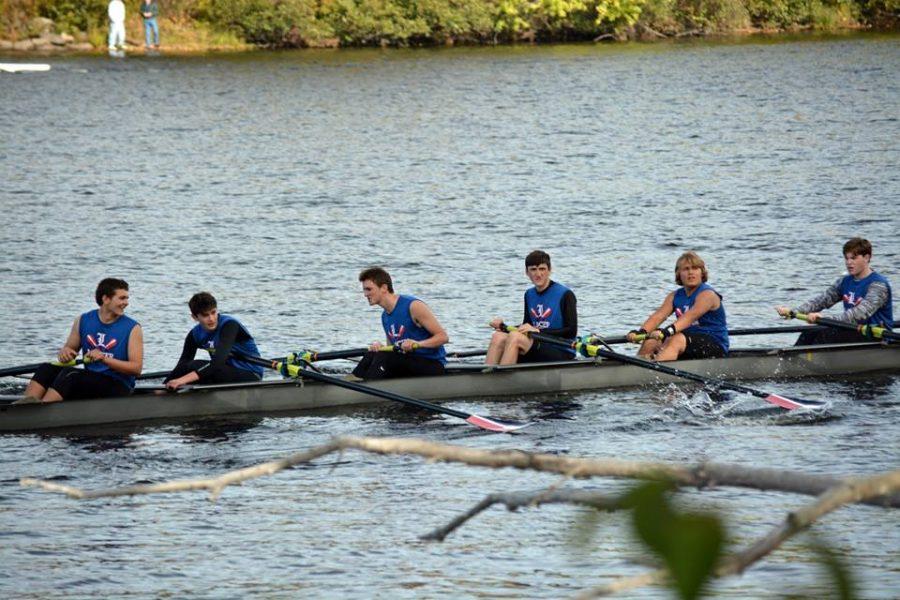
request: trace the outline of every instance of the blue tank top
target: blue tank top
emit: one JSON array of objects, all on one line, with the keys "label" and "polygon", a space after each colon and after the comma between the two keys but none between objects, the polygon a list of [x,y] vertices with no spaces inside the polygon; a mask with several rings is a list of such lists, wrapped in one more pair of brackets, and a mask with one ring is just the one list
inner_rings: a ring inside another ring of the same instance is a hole
[{"label": "blue tank top", "polygon": [[[254,340],[247,329],[236,319],[226,314],[219,314],[216,330],[208,331],[198,323],[191,331],[195,343],[201,348],[214,351],[219,342],[221,329],[225,324],[233,321],[237,323],[241,330],[249,339],[242,341],[237,341],[232,345],[233,350],[249,356],[259,357],[260,353]],[[243,361],[231,355],[226,362],[237,368],[253,372],[261,378],[263,374],[263,367]]]},{"label": "blue tank top", "polygon": [[701,293],[707,290],[713,291],[720,299],[720,305],[718,309],[706,313],[686,329],[683,333],[691,333],[704,334],[713,338],[723,349],[727,353],[729,349],[729,340],[724,305],[721,301],[722,296],[704,281],[689,297],[683,287],[676,290],[673,300],[674,313],[678,319],[692,307]]},{"label": "blue tank top", "polygon": [[[538,292],[534,286],[525,292],[525,303],[528,322],[539,330],[550,329],[560,329],[565,326],[562,305],[562,301],[565,294],[570,291],[565,285],[552,281],[549,286],[542,292]],[[576,353],[575,349],[566,349],[573,357]]]},{"label": "blue tank top", "polygon": [[[139,323],[125,315],[108,324],[101,322],[99,315],[99,308],[82,314],[79,321],[79,333],[83,355],[94,349],[100,349],[106,356],[124,361],[128,360],[128,347],[131,331]],[[117,379],[133,390],[135,384],[135,377],[118,372],[101,362],[91,362],[84,365],[84,369]]]},{"label": "blue tank top", "polygon": [[[381,318],[386,337],[391,344],[407,339],[418,341],[430,338],[432,334],[426,329],[416,324],[411,315],[410,306],[418,298],[408,295],[400,295],[392,312],[383,311]],[[411,353],[446,364],[446,352],[443,346],[436,348],[418,348]]]},{"label": "blue tank top", "polygon": [[888,290],[887,302],[863,323],[891,328],[893,323],[892,308],[892,292],[889,281],[883,276],[873,271],[870,275],[863,279],[855,280],[852,276],[848,275],[843,278],[840,285],[840,291],[842,295],[843,306],[845,310],[850,310],[860,303],[864,298],[872,282],[879,282],[885,284]]}]

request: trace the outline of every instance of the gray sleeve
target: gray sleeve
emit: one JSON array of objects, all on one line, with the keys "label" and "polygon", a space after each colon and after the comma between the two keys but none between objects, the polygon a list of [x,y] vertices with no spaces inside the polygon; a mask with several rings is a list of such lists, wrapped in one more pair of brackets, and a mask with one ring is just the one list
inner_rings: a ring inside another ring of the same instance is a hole
[{"label": "gray sleeve", "polygon": [[835,283],[830,286],[823,292],[798,306],[793,311],[803,313],[818,312],[824,309],[828,308],[841,301],[840,284],[843,278],[839,278]]},{"label": "gray sleeve", "polygon": [[889,295],[888,287],[882,282],[877,281],[871,283],[864,298],[857,305],[838,316],[837,320],[855,323],[864,323],[882,307],[888,301]]}]

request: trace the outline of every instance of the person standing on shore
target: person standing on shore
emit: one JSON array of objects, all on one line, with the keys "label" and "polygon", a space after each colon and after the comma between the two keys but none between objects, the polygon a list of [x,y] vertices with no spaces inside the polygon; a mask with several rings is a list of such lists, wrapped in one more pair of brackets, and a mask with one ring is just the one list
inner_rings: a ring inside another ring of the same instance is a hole
[{"label": "person standing on shore", "polygon": [[122,0],[111,0],[108,5],[109,28],[108,45],[109,52],[113,52],[119,49],[124,51],[126,38],[125,33],[125,6]]},{"label": "person standing on shore", "polygon": [[143,0],[140,9],[144,24],[145,42],[145,48],[148,50],[152,49],[159,50],[159,30],[157,21],[158,13],[158,4],[156,0]]}]

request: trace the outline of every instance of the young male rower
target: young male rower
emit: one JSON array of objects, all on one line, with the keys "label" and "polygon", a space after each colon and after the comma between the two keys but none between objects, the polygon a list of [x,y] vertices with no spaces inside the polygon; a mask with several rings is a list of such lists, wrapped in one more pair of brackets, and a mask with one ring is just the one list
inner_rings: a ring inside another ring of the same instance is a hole
[{"label": "young male rower", "polygon": [[395,294],[390,275],[382,267],[371,267],[362,271],[358,276],[364,295],[370,306],[379,305],[383,310],[381,318],[387,344],[395,347],[393,352],[380,351],[382,344],[378,341],[370,345],[370,350],[353,370],[353,375],[365,379],[378,379],[405,376],[443,375],[447,357],[444,346],[449,340],[447,333],[426,304],[414,296]]},{"label": "young male rower", "polygon": [[[198,323],[187,334],[178,363],[165,380],[166,387],[171,390],[193,383],[214,384],[258,381],[262,379],[263,367],[245,362],[232,355],[233,351],[249,356],[260,357],[256,343],[245,326],[235,318],[218,312],[216,298],[208,292],[199,292],[191,297],[188,303],[192,318]],[[201,349],[209,352],[210,359],[195,359],[196,352]]]},{"label": "young male rower", "polygon": [[485,364],[509,365],[518,363],[560,361],[574,358],[575,350],[534,340],[529,336],[529,332],[540,333],[571,341],[577,337],[577,301],[574,293],[567,287],[551,279],[551,260],[549,254],[541,250],[534,250],[525,257],[525,273],[534,285],[524,294],[524,317],[516,331],[506,332],[502,319],[495,317],[489,325],[498,331],[493,333],[486,355]]},{"label": "young male rower", "polygon": [[[808,323],[815,323],[821,315],[819,311],[829,308],[839,302],[843,303],[843,312],[833,319],[850,323],[874,325],[890,329],[893,323],[892,302],[892,290],[889,282],[885,277],[871,269],[872,244],[864,238],[855,237],[847,241],[842,248],[847,275],[840,277],[822,293],[793,309],[783,306],[776,307],[776,312],[787,318],[793,312],[806,313]],[[807,345],[871,341],[854,330],[830,329],[802,332],[795,345]]]},{"label": "young male rower", "polygon": [[[659,308],[650,315],[639,329],[630,331],[627,336],[628,340],[634,342],[641,333],[647,335],[639,350],[639,355],[661,361],[681,359],[714,358],[726,356],[730,347],[725,312],[721,295],[707,283],[708,273],[705,263],[697,253],[688,250],[678,258],[675,265],[675,282],[682,287],[668,294]],[[675,322],[663,328],[659,328],[673,312],[676,317]]]},{"label": "young male rower", "polygon": [[129,395],[134,388],[136,376],[141,373],[143,362],[143,338],[140,324],[124,314],[129,302],[129,286],[123,279],[107,278],[99,282],[95,292],[95,299],[99,308],[84,313],[75,319],[65,344],[58,352],[58,360],[62,363],[73,361],[81,350],[85,368],[63,367],[47,363],[38,368],[25,390],[23,402],[54,402],[63,400],[123,396]]}]

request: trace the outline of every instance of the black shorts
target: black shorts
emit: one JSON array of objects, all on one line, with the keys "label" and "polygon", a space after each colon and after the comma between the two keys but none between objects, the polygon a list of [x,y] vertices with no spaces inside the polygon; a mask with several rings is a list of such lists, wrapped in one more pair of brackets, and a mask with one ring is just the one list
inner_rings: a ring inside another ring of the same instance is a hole
[{"label": "black shorts", "polygon": [[65,400],[123,396],[131,395],[132,390],[125,383],[113,377],[85,369],[73,367],[61,367],[46,363],[38,368],[32,379],[45,388],[55,390]]},{"label": "black shorts", "polygon": [[571,351],[556,345],[547,343],[543,343],[537,340],[534,340],[530,349],[524,354],[519,356],[518,363],[552,362],[570,360],[575,358]]},{"label": "black shorts", "polygon": [[714,358],[720,358],[725,357],[727,353],[712,336],[700,333],[684,333],[686,340],[686,347],[684,352],[678,356],[679,360]]},{"label": "black shorts", "polygon": [[858,332],[849,330],[829,328],[825,329],[802,332],[794,346],[849,343],[871,342],[873,340],[864,336]]},{"label": "black shorts", "polygon": [[[198,383],[205,384],[218,384],[248,382],[260,381],[261,377],[256,373],[246,369],[242,369],[226,363],[215,371],[209,374],[202,374]],[[183,376],[190,372],[197,371],[206,365],[210,364],[210,360],[194,360],[177,364],[165,379],[164,383]]]},{"label": "black shorts", "polygon": [[444,366],[440,361],[423,357],[419,355],[407,353],[379,351],[375,352],[368,352],[361,360],[353,371],[353,375],[368,380],[373,380],[400,377],[407,377],[441,375],[445,374]]}]

